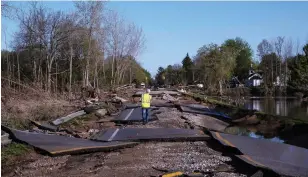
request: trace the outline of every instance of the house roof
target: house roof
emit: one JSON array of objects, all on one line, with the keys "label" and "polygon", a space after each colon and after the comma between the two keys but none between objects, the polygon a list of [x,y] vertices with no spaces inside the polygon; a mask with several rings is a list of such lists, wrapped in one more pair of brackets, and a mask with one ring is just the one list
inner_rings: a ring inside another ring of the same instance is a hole
[{"label": "house roof", "polygon": [[248,80],[255,79],[262,79],[262,78],[261,74],[258,73],[254,73],[249,75]]}]

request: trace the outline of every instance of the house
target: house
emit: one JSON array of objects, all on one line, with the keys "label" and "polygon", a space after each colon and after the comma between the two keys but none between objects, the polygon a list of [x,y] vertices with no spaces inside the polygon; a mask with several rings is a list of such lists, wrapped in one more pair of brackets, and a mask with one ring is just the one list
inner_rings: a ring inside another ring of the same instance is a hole
[{"label": "house", "polygon": [[239,87],[241,84],[239,80],[238,81],[238,77],[234,76],[233,76],[229,82],[230,88],[232,88]]},{"label": "house", "polygon": [[141,88],[145,88],[145,83],[143,82],[140,84]]},{"label": "house", "polygon": [[[251,66],[249,71],[249,75],[246,81],[246,86],[249,87],[255,87],[260,86],[263,82],[262,73],[264,72],[260,71],[254,71]],[[282,86],[287,86],[286,82],[287,83],[288,77],[286,78],[284,76],[284,74],[282,74],[281,77],[279,76],[278,75],[273,83],[274,86],[279,86],[284,87]],[[286,81],[284,80],[286,79]]]},{"label": "house", "polygon": [[263,81],[263,79],[260,71],[255,71],[252,69],[249,70],[249,75],[247,80],[246,82],[246,86],[249,87],[255,87],[260,86]]}]

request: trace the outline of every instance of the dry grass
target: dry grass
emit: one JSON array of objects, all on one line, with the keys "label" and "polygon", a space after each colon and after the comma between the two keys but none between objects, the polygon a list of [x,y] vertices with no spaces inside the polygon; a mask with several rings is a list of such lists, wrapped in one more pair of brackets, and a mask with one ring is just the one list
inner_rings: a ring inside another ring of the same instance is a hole
[{"label": "dry grass", "polygon": [[32,90],[24,90],[19,92],[9,89],[2,88],[1,110],[1,114],[2,124],[12,127],[20,129],[27,129],[27,119],[42,121],[48,121],[67,114],[75,109],[70,102],[61,98],[49,95],[45,92],[41,90],[36,90],[35,92]]}]

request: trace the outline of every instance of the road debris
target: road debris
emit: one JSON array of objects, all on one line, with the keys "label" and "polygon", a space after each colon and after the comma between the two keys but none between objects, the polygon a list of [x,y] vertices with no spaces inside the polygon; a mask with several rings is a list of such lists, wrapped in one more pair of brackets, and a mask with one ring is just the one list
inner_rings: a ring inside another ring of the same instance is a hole
[{"label": "road debris", "polygon": [[70,121],[70,120],[75,118],[79,116],[85,115],[87,113],[83,110],[79,111],[78,111],[70,114],[64,117],[59,118],[53,121],[52,120],[53,125],[56,125],[57,126],[65,122]]},{"label": "road debris", "polygon": [[95,114],[97,117],[102,118],[103,117],[108,113],[106,109],[100,109],[96,111]]},{"label": "road debris", "polygon": [[9,134],[5,133],[6,132],[1,131],[1,146],[4,146],[10,144],[12,140],[10,139],[9,138]]}]

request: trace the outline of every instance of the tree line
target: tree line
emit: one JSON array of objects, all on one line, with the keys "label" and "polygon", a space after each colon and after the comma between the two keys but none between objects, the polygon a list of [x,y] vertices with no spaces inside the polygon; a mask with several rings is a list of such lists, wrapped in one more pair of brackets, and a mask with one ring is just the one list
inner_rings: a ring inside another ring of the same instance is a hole
[{"label": "tree line", "polygon": [[1,59],[2,68],[1,72],[2,86],[16,89],[20,89],[20,85],[27,84],[39,89],[42,89],[50,93],[68,92],[70,96],[74,92],[86,87],[99,88],[108,87],[113,88],[118,85],[136,82],[145,82],[147,78],[151,78],[150,73],[143,68],[137,60],[138,55],[142,52],[145,47],[145,38],[142,28],[133,23],[126,22],[117,12],[107,9],[103,1],[80,1],[74,2],[75,10],[71,13],[67,13],[46,8],[41,3],[35,2],[28,2],[29,8],[28,10],[13,8],[8,2],[2,3],[1,7],[3,10],[1,15],[6,18],[11,18],[19,23],[18,32],[14,34],[13,41],[8,45],[13,49],[1,51]]},{"label": "tree line", "polygon": [[308,93],[308,43],[301,49],[298,41],[295,46],[291,38],[290,40],[280,36],[272,40],[263,39],[257,47],[257,53],[258,59],[253,59],[253,51],[247,41],[239,37],[225,40],[221,45],[211,43],[203,46],[198,49],[196,56],[190,58],[189,54],[183,59],[181,64],[170,65],[165,68],[159,66],[155,79],[156,85],[188,85],[200,83],[204,84],[204,91],[208,94],[215,94],[224,95],[226,89],[230,88],[230,81],[234,79],[244,86],[248,79],[250,70],[260,73],[263,81],[258,88],[263,95],[273,95],[292,94],[296,92]]}]

